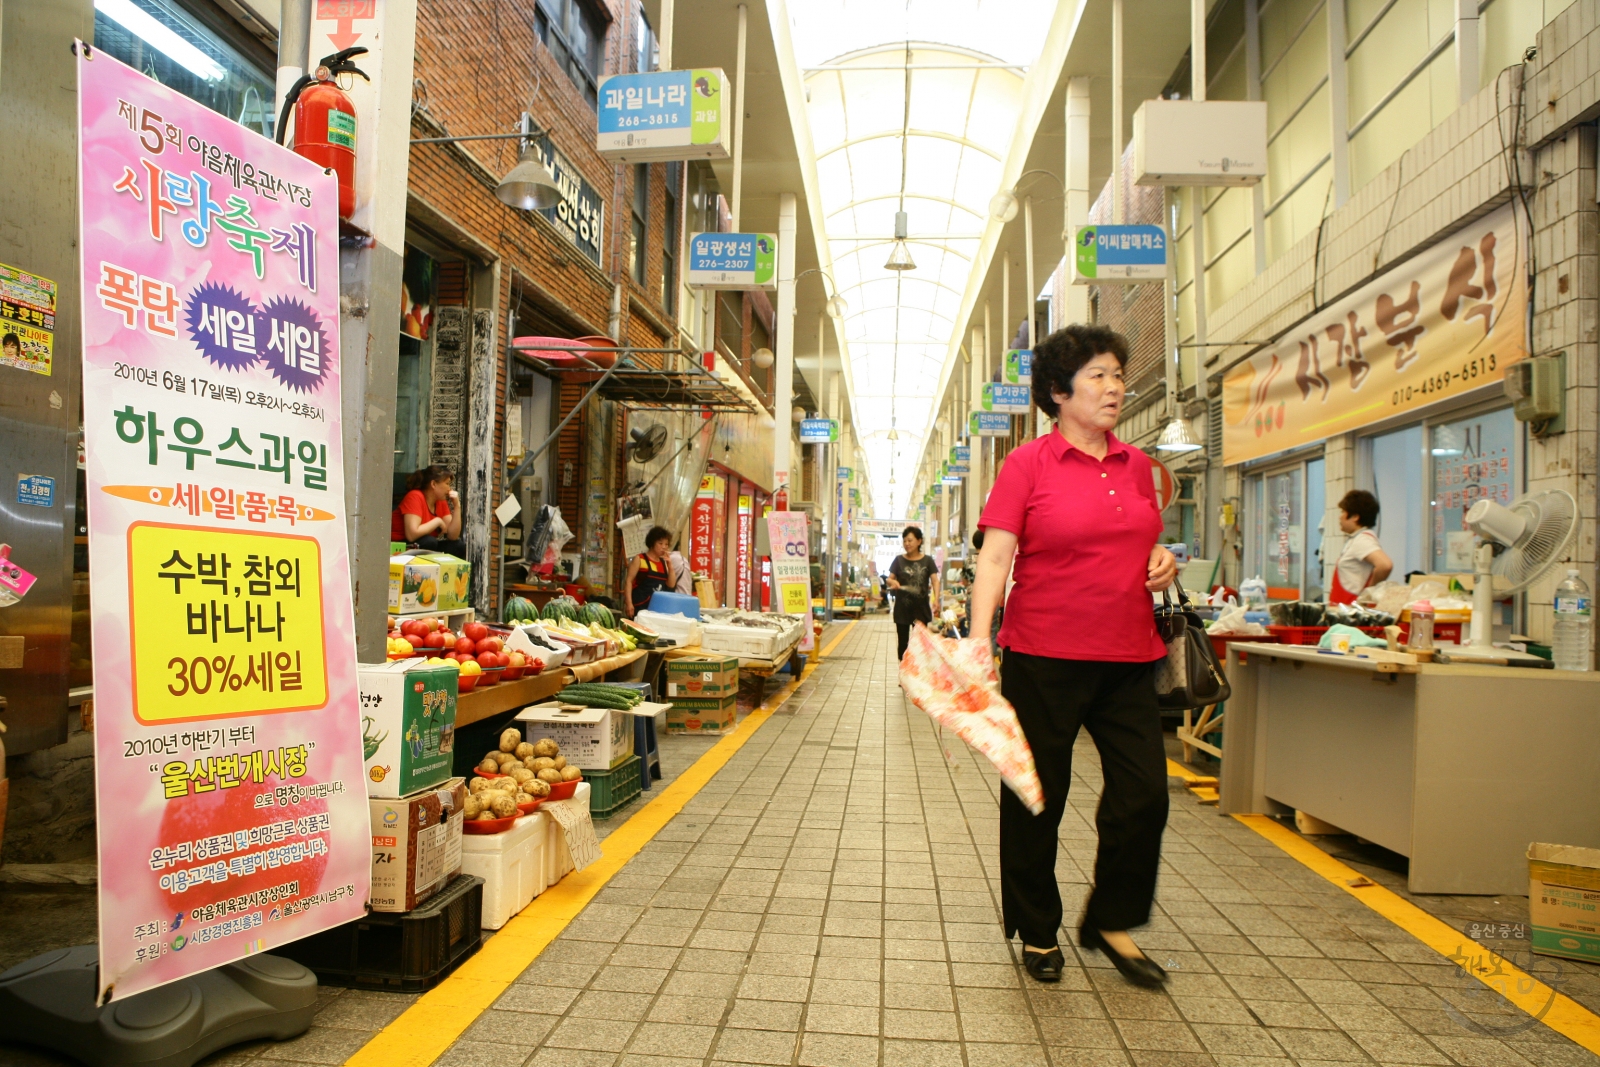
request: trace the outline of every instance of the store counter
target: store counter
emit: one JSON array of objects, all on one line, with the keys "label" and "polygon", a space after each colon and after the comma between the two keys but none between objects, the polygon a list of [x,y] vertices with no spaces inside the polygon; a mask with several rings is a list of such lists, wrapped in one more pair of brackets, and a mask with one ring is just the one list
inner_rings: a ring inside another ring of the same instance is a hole
[{"label": "store counter", "polygon": [[1296,809],[1408,857],[1411,892],[1450,894],[1527,894],[1526,846],[1535,841],[1600,848],[1600,674],[1485,666],[1387,663],[1321,654],[1308,647],[1237,643],[1228,649],[1227,673],[1233,689],[1227,704],[1219,794],[1221,812],[1277,814]]}]

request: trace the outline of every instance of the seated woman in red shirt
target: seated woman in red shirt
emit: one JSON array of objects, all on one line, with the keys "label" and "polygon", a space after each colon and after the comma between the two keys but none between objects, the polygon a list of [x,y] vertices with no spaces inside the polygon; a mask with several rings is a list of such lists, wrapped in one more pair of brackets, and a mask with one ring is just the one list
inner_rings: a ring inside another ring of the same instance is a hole
[{"label": "seated woman in red shirt", "polygon": [[391,540],[417,546],[425,551],[446,553],[464,559],[467,551],[461,536],[462,524],[458,491],[453,489],[453,473],[445,467],[434,465],[415,472],[407,481],[408,491],[392,514]]},{"label": "seated woman in red shirt", "polygon": [[1153,670],[1166,653],[1154,625],[1151,592],[1167,589],[1176,575],[1176,559],[1156,542],[1164,527],[1155,502],[1150,458],[1113,436],[1125,394],[1126,341],[1104,327],[1071,325],[1047,338],[1033,353],[1032,392],[1040,409],[1057,420],[1055,429],[1008,454],[979,521],[984,536],[972,598],[971,633],[987,652],[991,620],[1015,572],[997,643],[1005,650],[1001,692],[1015,708],[1045,791],[1045,810],[1035,817],[1008,788],[1000,791],[1000,856],[1003,918],[1007,936],[1021,935],[1026,970],[1038,981],[1059,982],[1065,962],[1057,944],[1064,911],[1055,875],[1059,828],[1071,779],[1071,756],[1080,727],[1087,728],[1099,752],[1104,784],[1096,817],[1099,843],[1092,891],[1079,926],[1079,944],[1102,951],[1126,978],[1141,985],[1159,985],[1167,978],[1162,968],[1142,954],[1126,931],[1149,921],[1168,810],[1166,759]]}]

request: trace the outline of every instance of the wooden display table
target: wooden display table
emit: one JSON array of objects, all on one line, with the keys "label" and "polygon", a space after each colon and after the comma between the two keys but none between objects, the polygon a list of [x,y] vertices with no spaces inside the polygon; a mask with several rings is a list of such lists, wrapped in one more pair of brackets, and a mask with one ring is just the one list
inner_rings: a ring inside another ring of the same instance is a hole
[{"label": "wooden display table", "polygon": [[546,700],[573,681],[572,671],[563,666],[544,671],[538,675],[473,690],[458,696],[456,719],[457,729],[509,711]]},{"label": "wooden display table", "polygon": [[546,700],[575,681],[593,681],[643,659],[645,651],[636,650],[571,668],[560,666],[537,675],[474,690],[458,696],[456,723],[457,728],[473,724],[503,713]]},{"label": "wooden display table", "polygon": [[1600,848],[1600,681],[1600,673],[1468,665],[1384,663],[1286,645],[1233,643],[1229,646],[1227,672],[1232,687],[1223,739],[1220,803],[1221,812],[1279,814],[1298,810],[1410,858],[1408,885],[1413,894],[1527,894],[1527,845],[1535,841]]}]

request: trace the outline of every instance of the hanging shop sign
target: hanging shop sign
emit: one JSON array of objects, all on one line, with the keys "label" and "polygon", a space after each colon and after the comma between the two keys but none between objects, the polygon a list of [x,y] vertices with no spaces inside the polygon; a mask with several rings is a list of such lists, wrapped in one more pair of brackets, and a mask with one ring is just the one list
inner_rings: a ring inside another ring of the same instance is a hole
[{"label": "hanging shop sign", "polygon": [[951,447],[949,460],[947,466],[948,473],[963,475],[970,473],[970,446],[957,445]]},{"label": "hanging shop sign", "polygon": [[978,437],[1003,437],[1011,434],[1012,424],[1010,415],[989,411],[973,411],[969,413],[968,430],[969,436]]},{"label": "hanging shop sign", "polygon": [[837,467],[837,479],[842,482],[848,482],[853,476],[852,468],[848,467]]},{"label": "hanging shop sign", "polygon": [[837,442],[839,434],[839,426],[836,420],[825,418],[807,418],[800,423],[799,438],[801,444],[829,443]]},{"label": "hanging shop sign", "polygon": [[1164,279],[1167,275],[1167,237],[1162,227],[1154,225],[1105,225],[1080,226],[1075,242],[1074,284],[1133,282]]},{"label": "hanging shop sign", "polygon": [[864,535],[875,535],[887,537],[900,537],[906,524],[901,520],[885,519],[856,518],[855,527],[858,532]]},{"label": "hanging shop sign", "polygon": [[1163,512],[1170,506],[1177,496],[1178,483],[1172,472],[1161,459],[1151,456],[1151,470],[1158,511]]},{"label": "hanging shop sign", "polygon": [[1032,385],[1032,366],[1033,352],[1029,349],[1011,349],[1006,352],[1004,364],[1004,378],[1006,383],[1027,386]]},{"label": "hanging shop sign", "polygon": [[752,607],[752,557],[754,548],[753,539],[753,495],[746,484],[746,491],[739,494],[736,501],[737,515],[736,546],[736,574],[735,603],[738,608],[748,610]]},{"label": "hanging shop sign", "polygon": [[771,575],[776,594],[774,598],[776,609],[788,614],[808,614],[810,602],[810,574],[807,514],[799,511],[774,511],[766,517],[771,548]]},{"label": "hanging shop sign", "polygon": [[618,162],[645,162],[696,159],[721,159],[729,156],[729,117],[722,103],[729,99],[727,79],[720,68],[699,69],[614,75],[601,80],[598,91],[598,149],[601,155]]},{"label": "hanging shop sign", "polygon": [[1232,464],[1285,450],[1418,410],[1503,378],[1506,368],[1527,356],[1526,317],[1528,300],[1526,238],[1515,210],[1509,205],[1453,235],[1303,322],[1271,347],[1259,351],[1227,371],[1223,386],[1223,462]]},{"label": "hanging shop sign", "polygon": [[99,1000],[118,1000],[363,916],[371,867],[345,516],[340,396],[337,180],[323,169],[109,57],[79,45],[78,74],[84,416],[90,559],[98,590],[90,614],[96,658],[95,788],[99,798]]},{"label": "hanging shop sign", "polygon": [[52,373],[57,286],[55,281],[0,263],[0,365],[48,376]]},{"label": "hanging shop sign", "polygon": [[725,514],[727,489],[726,480],[721,475],[707,474],[702,477],[690,514],[690,541],[689,560],[692,572],[710,578],[720,592],[724,577]]},{"label": "hanging shop sign", "polygon": [[691,234],[689,241],[687,284],[692,289],[747,290],[776,288],[777,235],[761,233],[727,233],[709,232]]},{"label": "hanging shop sign", "polygon": [[561,200],[551,208],[539,210],[562,234],[594,263],[600,264],[604,214],[604,202],[598,192],[567,157],[555,147],[549,136],[545,135],[534,140],[533,144],[560,189]]},{"label": "hanging shop sign", "polygon": [[980,401],[982,409],[986,412],[1013,414],[1026,414],[1030,410],[1031,398],[1030,386],[987,382],[982,385]]}]

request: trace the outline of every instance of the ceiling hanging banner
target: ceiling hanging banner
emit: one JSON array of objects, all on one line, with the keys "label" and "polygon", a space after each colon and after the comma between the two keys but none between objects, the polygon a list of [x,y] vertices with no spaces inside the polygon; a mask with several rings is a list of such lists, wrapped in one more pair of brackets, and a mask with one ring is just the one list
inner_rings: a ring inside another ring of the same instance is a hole
[{"label": "ceiling hanging banner", "polygon": [[358,918],[366,912],[371,860],[345,519],[340,394],[337,182],[331,173],[80,42],[78,72],[84,425],[95,655],[95,767],[100,874],[98,999],[118,1000]]},{"label": "ceiling hanging banner", "polygon": [[1528,298],[1525,220],[1509,205],[1467,227],[1303,322],[1274,345],[1254,354],[1228,371],[1223,383],[1223,452],[1226,465],[1251,460],[1412,412],[1503,378],[1506,368],[1528,356],[1526,333]]}]

